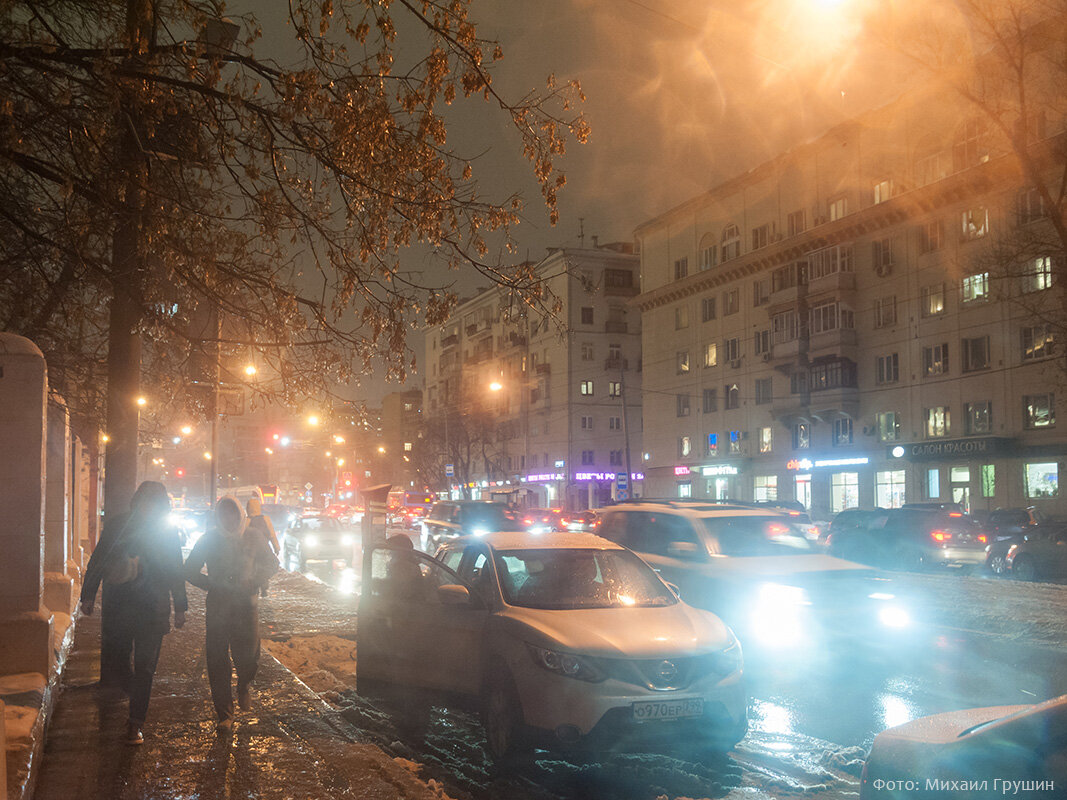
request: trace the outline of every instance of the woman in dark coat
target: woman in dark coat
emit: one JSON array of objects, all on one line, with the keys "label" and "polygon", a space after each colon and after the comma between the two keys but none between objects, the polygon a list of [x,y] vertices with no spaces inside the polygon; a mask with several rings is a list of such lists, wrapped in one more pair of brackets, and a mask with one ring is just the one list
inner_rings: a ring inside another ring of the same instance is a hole
[{"label": "woman in dark coat", "polygon": [[92,614],[98,587],[103,583],[101,631],[101,686],[125,690],[129,696],[128,744],[141,744],[154,676],[164,635],[169,632],[172,601],[175,628],[183,628],[187,606],[179,535],[168,521],[170,501],[164,485],[153,480],[140,483],[132,499],[130,513],[109,520],[87,566],[81,596],[81,608],[84,614]]}]

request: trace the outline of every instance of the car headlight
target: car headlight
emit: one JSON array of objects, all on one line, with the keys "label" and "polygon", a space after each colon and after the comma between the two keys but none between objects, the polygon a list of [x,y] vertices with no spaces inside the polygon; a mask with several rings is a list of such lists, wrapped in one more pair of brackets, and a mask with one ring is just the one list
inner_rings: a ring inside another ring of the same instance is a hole
[{"label": "car headlight", "polygon": [[886,627],[899,629],[909,627],[911,623],[911,617],[907,610],[899,606],[893,605],[887,605],[879,608],[878,617],[880,623]]},{"label": "car headlight", "polygon": [[766,583],[761,586],[751,614],[751,629],[754,636],[765,645],[790,647],[801,642],[805,627],[805,607],[811,604],[804,589],[794,586],[772,583]]},{"label": "car headlight", "polygon": [[304,544],[309,547],[316,547],[319,542],[317,536],[313,534],[309,534],[304,537]]},{"label": "car headlight", "polygon": [[526,644],[531,656],[536,664],[542,668],[560,675],[590,682],[601,682],[605,676],[589,659],[571,653],[563,653],[530,644]]},{"label": "car headlight", "polygon": [[348,546],[354,544],[354,536],[350,534],[344,534],[341,538],[342,545]]},{"label": "car headlight", "polygon": [[480,527],[472,529],[471,533],[476,536],[484,536],[489,533],[488,529]]}]

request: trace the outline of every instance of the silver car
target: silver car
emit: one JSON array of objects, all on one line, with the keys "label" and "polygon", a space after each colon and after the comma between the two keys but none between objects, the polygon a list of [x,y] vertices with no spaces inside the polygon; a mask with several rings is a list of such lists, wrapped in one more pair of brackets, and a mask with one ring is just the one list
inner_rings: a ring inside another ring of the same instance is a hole
[{"label": "silver car", "polygon": [[559,533],[550,538],[525,532],[466,537],[445,544],[434,558],[406,549],[381,546],[371,553],[371,581],[362,594],[359,610],[359,688],[382,681],[476,700],[481,709],[490,755],[503,760],[535,747],[605,749],[634,749],[650,743],[700,743],[711,749],[728,750],[746,734],[747,720],[741,649],[734,635],[714,614],[685,605],[648,565],[629,550],[590,534]]}]

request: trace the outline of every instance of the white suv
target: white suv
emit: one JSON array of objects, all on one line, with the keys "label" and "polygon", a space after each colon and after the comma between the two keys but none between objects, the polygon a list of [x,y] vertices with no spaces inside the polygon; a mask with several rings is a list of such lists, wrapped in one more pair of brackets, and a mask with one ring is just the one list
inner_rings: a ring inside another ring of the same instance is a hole
[{"label": "white suv", "polygon": [[872,623],[883,629],[904,629],[911,625],[911,613],[896,600],[888,581],[870,568],[828,555],[815,541],[807,516],[761,504],[737,504],[694,501],[646,501],[620,504],[603,510],[598,535],[636,551],[666,580],[676,586],[685,602],[713,611],[738,633],[745,645],[788,646],[814,646],[831,636],[849,636],[867,631]]}]

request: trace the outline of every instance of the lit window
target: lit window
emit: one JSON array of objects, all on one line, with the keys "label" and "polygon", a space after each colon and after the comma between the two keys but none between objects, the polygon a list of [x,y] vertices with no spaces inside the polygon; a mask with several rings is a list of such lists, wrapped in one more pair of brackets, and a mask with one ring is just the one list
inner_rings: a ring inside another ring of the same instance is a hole
[{"label": "lit window", "polygon": [[948,351],[948,346],[946,342],[928,347],[924,347],[922,351],[922,363],[924,376],[935,376],[945,374],[949,372]]},{"label": "lit window", "polygon": [[729,431],[729,450],[731,454],[742,454],[742,443],[743,435],[741,431],[737,430]]},{"label": "lit window", "polygon": [[1023,397],[1024,415],[1024,424],[1026,428],[1035,429],[1053,427],[1055,423],[1054,396],[1051,392],[1046,394],[1028,395]]},{"label": "lit window", "polygon": [[703,366],[707,368],[717,366],[717,343],[712,342],[705,345],[703,360]]},{"label": "lit window", "polygon": [[1041,256],[1031,260],[1024,266],[1021,289],[1025,293],[1040,291],[1050,288],[1052,284],[1052,259],[1048,256]]},{"label": "lit window", "polygon": [[1024,327],[1021,332],[1022,344],[1022,360],[1027,361],[1041,359],[1052,355],[1054,339],[1051,327],[1047,323],[1041,325]]},{"label": "lit window", "polygon": [[754,494],[753,499],[758,502],[772,502],[777,501],[777,475],[758,475],[754,477]]},{"label": "lit window", "polygon": [[846,416],[833,419],[833,431],[832,446],[843,446],[852,444],[853,440],[853,428],[852,419]]},{"label": "lit window", "polygon": [[771,427],[767,426],[759,428],[759,449],[760,453],[768,453],[772,452],[773,436],[773,431]]},{"label": "lit window", "polygon": [[993,432],[991,402],[968,403],[964,404],[964,417],[965,433],[969,435],[980,434],[989,434]]},{"label": "lit window", "polygon": [[944,283],[939,283],[921,288],[921,310],[922,316],[927,317],[941,314],[945,310],[944,295]]},{"label": "lit window", "polygon": [[1025,475],[1027,495],[1030,498],[1058,497],[1058,464],[1054,462],[1045,462],[1043,463],[1029,463],[1025,465]]},{"label": "lit window", "polygon": [[404,442],[403,445],[403,450],[406,452],[411,452],[413,448],[413,443],[411,442]]},{"label": "lit window", "polygon": [[621,397],[622,393],[621,382],[608,382],[609,394],[610,397]]},{"label": "lit window", "polygon": [[989,221],[988,210],[983,206],[978,206],[961,212],[961,219],[962,225],[961,234],[963,241],[971,241],[985,236],[989,231]]},{"label": "lit window", "polygon": [[580,394],[584,396],[592,396],[594,393],[594,382],[591,380],[585,380],[580,382]]},{"label": "lit window", "polygon": [[950,416],[949,408],[945,406],[943,406],[926,409],[926,438],[942,438],[947,436],[949,432]]},{"label": "lit window", "polygon": [[899,439],[900,425],[900,420],[898,412],[881,412],[876,415],[877,430],[879,441],[886,442],[896,441]]},{"label": "lit window", "polygon": [[683,436],[679,438],[679,457],[686,457],[690,455],[692,450],[691,439],[689,436]]},{"label": "lit window", "polygon": [[676,370],[677,374],[689,373],[690,368],[690,364],[688,351],[679,351],[676,355]]},{"label": "lit window", "polygon": [[964,277],[961,283],[962,301],[966,303],[989,299],[989,272],[984,272],[973,275]]}]

